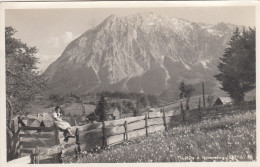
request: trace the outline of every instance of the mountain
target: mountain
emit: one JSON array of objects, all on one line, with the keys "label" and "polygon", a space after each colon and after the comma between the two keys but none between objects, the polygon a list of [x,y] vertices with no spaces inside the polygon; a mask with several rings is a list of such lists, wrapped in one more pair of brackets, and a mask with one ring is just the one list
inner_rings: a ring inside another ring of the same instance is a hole
[{"label": "mountain", "polygon": [[216,25],[209,25],[201,23],[196,23],[181,19],[164,17],[153,13],[142,13],[124,17],[119,17],[112,15],[108,17],[96,27],[87,31],[69,44],[58,59],[48,67],[44,73],[50,80],[50,93],[61,93],[78,92],[82,93],[104,91],[102,90],[117,91],[142,92],[158,95],[168,90],[176,90],[178,83],[182,80],[196,84],[205,81],[216,83],[213,75],[217,73],[217,65],[220,57],[224,52],[224,50],[236,26],[231,24],[224,23],[220,23]]}]

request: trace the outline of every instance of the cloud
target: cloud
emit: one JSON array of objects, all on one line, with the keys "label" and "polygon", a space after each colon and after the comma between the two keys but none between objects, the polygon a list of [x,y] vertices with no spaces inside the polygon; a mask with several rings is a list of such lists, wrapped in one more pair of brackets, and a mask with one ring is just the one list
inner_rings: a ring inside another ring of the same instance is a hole
[{"label": "cloud", "polygon": [[63,48],[67,45],[73,40],[79,36],[80,35],[76,35],[71,32],[67,31],[68,32],[64,32],[61,36],[50,36],[49,39],[48,43],[52,46],[56,48]]},{"label": "cloud", "polygon": [[62,39],[64,43],[68,43],[72,41],[74,38],[74,36],[72,32],[65,32],[63,36],[62,35]]},{"label": "cloud", "polygon": [[61,55],[48,54],[42,53],[38,53],[35,55],[39,60],[37,66],[39,70],[41,73],[46,70],[48,66],[56,60],[57,60],[57,58]]},{"label": "cloud", "polygon": [[[47,67],[57,59],[61,54],[64,49],[72,40],[76,39],[79,35],[76,35],[71,32],[67,31],[62,34],[63,35],[55,36],[51,36],[48,38],[46,38],[47,40],[46,44],[44,49],[40,49],[36,56],[39,60],[39,64],[37,66],[41,72],[42,72],[47,69]],[[45,50],[42,52],[40,51]]]}]

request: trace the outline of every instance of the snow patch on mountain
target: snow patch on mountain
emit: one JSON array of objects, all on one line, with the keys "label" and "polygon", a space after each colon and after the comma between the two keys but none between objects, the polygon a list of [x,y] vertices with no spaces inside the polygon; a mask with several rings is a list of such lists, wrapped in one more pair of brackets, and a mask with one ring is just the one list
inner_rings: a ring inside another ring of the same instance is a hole
[{"label": "snow patch on mountain", "polygon": [[179,60],[180,60],[186,69],[191,70],[191,67],[188,65],[180,58]]},{"label": "snow patch on mountain", "polygon": [[201,63],[202,64],[204,69],[209,69],[209,66],[208,68],[207,63],[209,63],[209,61],[207,60],[202,60]]}]

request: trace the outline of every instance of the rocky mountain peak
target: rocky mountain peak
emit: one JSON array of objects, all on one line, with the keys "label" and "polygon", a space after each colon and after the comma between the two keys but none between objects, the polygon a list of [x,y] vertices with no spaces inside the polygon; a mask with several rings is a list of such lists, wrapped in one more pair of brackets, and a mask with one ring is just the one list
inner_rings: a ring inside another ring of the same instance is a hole
[{"label": "rocky mountain peak", "polygon": [[212,79],[212,75],[216,70],[216,63],[223,52],[226,45],[226,41],[230,39],[233,30],[231,26],[225,26],[225,23],[214,25],[199,24],[182,19],[170,18],[153,13],[138,13],[138,14],[122,17],[112,15],[108,17],[97,26],[92,29],[87,31],[68,45],[62,54],[60,58],[48,67],[44,74],[50,77],[51,85],[56,92],[84,92],[108,90],[117,90],[135,92],[143,92],[155,94],[159,94],[164,90],[175,87],[178,81],[186,78],[194,82],[198,82],[210,78]]}]

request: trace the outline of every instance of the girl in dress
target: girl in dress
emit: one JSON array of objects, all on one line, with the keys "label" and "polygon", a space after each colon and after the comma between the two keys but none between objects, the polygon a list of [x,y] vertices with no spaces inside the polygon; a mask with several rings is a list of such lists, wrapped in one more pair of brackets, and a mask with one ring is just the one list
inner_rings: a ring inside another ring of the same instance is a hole
[{"label": "girl in dress", "polygon": [[63,120],[62,121],[61,114],[61,109],[58,105],[55,109],[55,113],[54,111],[53,116],[54,122],[59,129],[60,130],[64,132],[64,134],[63,132],[65,139],[63,140],[68,141],[68,138],[73,137],[75,137],[70,130],[71,127],[69,123]]}]

